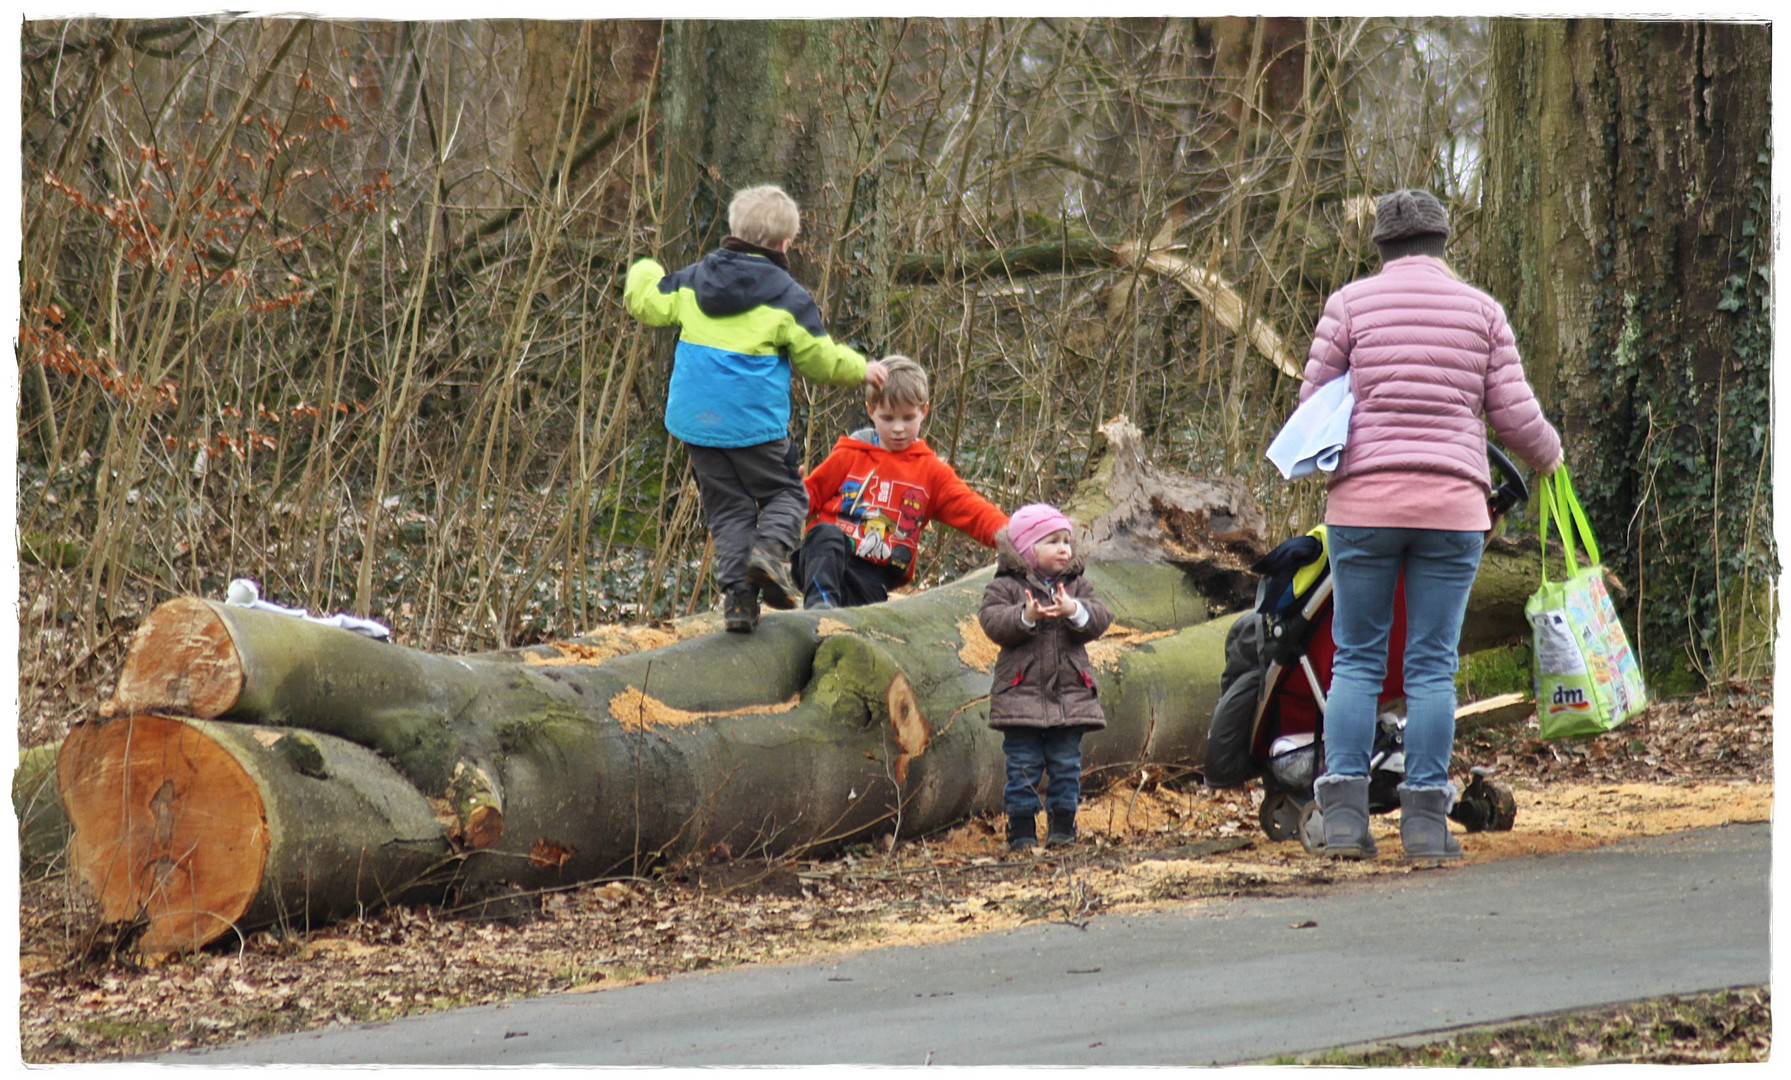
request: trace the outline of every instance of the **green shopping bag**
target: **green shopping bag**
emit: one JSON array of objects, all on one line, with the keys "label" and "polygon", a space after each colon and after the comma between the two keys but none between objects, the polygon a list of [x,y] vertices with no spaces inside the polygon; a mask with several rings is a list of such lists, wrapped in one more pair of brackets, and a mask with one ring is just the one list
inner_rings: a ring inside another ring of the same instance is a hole
[{"label": "green shopping bag", "polygon": [[[1582,738],[1610,730],[1646,707],[1646,694],[1639,667],[1604,585],[1599,552],[1565,466],[1539,480],[1540,529],[1544,550],[1542,585],[1526,602],[1526,615],[1533,629],[1537,711],[1543,739]],[[1559,582],[1548,581],[1546,546],[1552,507],[1565,555],[1567,579]],[[1589,564],[1581,568],[1575,548],[1583,545]]]}]

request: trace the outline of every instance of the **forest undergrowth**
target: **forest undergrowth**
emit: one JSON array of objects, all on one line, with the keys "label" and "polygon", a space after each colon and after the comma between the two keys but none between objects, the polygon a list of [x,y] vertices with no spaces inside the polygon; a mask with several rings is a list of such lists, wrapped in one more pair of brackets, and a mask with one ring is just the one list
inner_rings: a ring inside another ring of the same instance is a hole
[{"label": "forest undergrowth", "polygon": [[[607,624],[660,622],[716,602],[696,488],[662,423],[672,337],[628,318],[619,285],[632,258],[692,259],[718,240],[727,188],[777,179],[799,195],[805,226],[792,263],[837,337],[871,355],[912,354],[935,380],[928,443],[1001,507],[1067,497],[1088,470],[1100,424],[1126,414],[1159,468],[1243,480],[1263,503],[1270,545],[1319,521],[1321,487],[1283,484],[1260,454],[1295,399],[1300,360],[1326,294],[1374,268],[1372,194],[1426,185],[1452,209],[1451,265],[1484,284],[1488,249],[1528,228],[1489,199],[1484,163],[1511,155],[1488,118],[1496,40],[1551,24],[1474,18],[1049,18],[363,22],[218,16],[27,20],[21,42],[18,746],[43,746],[99,713],[143,616],[171,596],[221,597],[233,576],[255,577],[268,601],[383,620],[402,644],[451,655],[563,638]],[[989,822],[791,864],[691,864],[646,879],[555,890],[492,910],[395,909],[335,927],[261,934],[156,967],[119,952],[60,877],[24,883],[21,1022],[27,1061],[90,1061],[777,958],[1260,890],[1327,887],[1326,873],[1258,838],[1251,798],[1157,773],[1146,784],[1115,777],[1089,811],[1095,841],[1062,858],[1007,859]],[[1561,390],[1616,394],[1647,371],[1671,372],[1659,425],[1601,405],[1569,440],[1591,504],[1618,490],[1592,470],[1594,441],[1647,438],[1646,485],[1601,520],[1606,553],[1634,590],[1623,614],[1654,686],[1709,686],[1584,747],[1540,744],[1529,730],[1483,745],[1527,800],[1517,833],[1469,838],[1484,857],[1691,824],[1770,801],[1771,701],[1730,675],[1762,670],[1775,623],[1768,467],[1769,335],[1766,217],[1768,148],[1722,146],[1725,172],[1755,184],[1733,251],[1723,217],[1696,241],[1735,264],[1718,297],[1658,292],[1660,312],[1748,313],[1735,365],[1685,377],[1651,354],[1592,349],[1597,372],[1531,370]],[[792,430],[810,466],[865,417],[857,392],[796,385]],[[928,529],[917,588],[957,577],[989,555],[949,529]],[[1553,68],[1601,73],[1573,91],[1528,96],[1629,117],[1619,80],[1590,59]],[[1729,26],[1650,24],[1660,58],[1690,41],[1729,62]],[[1527,349],[1558,324],[1544,296],[1504,295]],[[1678,251],[1649,212],[1611,215],[1642,252]],[[717,57],[754,56],[781,76],[759,87],[721,77]],[[1612,163],[1696,158],[1612,135]],[[763,138],[702,142],[722,112],[762,123]],[[1698,67],[1699,109],[1747,87]],[[1599,318],[1639,335],[1620,297]],[[1620,274],[1573,290],[1631,288]],[[1660,790],[1701,793],[1679,809]]]}]

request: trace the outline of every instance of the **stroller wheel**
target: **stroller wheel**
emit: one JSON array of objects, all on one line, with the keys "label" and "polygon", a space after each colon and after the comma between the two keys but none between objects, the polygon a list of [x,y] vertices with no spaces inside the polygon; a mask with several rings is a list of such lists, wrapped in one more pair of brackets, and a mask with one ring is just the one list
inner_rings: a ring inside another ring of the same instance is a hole
[{"label": "stroller wheel", "polygon": [[1487,828],[1492,831],[1509,831],[1513,829],[1517,811],[1513,789],[1503,781],[1490,779],[1485,781],[1485,786],[1489,799],[1490,810]]},{"label": "stroller wheel", "polygon": [[1323,814],[1315,799],[1306,805],[1301,814],[1299,825],[1299,839],[1306,852],[1310,855],[1322,855],[1325,850]]},{"label": "stroller wheel", "polygon": [[1459,797],[1449,816],[1470,832],[1489,831],[1509,831],[1515,826],[1516,804],[1513,790],[1506,782],[1492,778],[1487,770],[1476,767],[1472,772],[1472,778]]},{"label": "stroller wheel", "polygon": [[1284,791],[1270,790],[1266,794],[1259,812],[1259,823],[1270,839],[1278,841],[1294,839],[1299,835],[1302,811],[1305,804]]}]

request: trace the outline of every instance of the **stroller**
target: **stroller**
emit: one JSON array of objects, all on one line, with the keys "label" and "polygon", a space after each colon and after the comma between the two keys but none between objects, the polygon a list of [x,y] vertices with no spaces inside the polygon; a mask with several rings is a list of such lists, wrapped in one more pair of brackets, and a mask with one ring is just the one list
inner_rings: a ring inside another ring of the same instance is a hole
[{"label": "stroller", "polygon": [[[1323,767],[1323,721],[1335,647],[1331,632],[1332,590],[1323,525],[1283,543],[1251,566],[1260,577],[1255,609],[1239,617],[1226,636],[1226,665],[1206,747],[1205,783],[1212,787],[1236,787],[1260,776],[1266,789],[1258,821],[1271,840],[1297,839],[1314,855],[1323,850],[1323,823],[1312,788]],[[1404,579],[1396,587],[1387,663],[1370,763],[1369,810],[1375,815],[1399,808],[1398,785],[1404,780]],[[1470,832],[1511,830],[1517,813],[1512,789],[1485,768],[1475,765],[1449,816]],[[1512,460],[1489,444],[1488,459],[1501,483],[1488,501],[1494,524],[1527,499],[1528,490]]]}]

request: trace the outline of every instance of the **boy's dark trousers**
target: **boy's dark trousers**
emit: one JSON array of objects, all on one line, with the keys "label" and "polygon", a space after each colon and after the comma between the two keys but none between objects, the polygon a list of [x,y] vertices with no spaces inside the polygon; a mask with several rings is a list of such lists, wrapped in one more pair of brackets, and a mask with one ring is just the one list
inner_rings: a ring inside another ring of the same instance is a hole
[{"label": "boy's dark trousers", "polygon": [[889,588],[901,584],[903,574],[899,569],[858,558],[851,538],[836,525],[822,521],[809,529],[794,560],[795,580],[803,590],[805,609],[824,604],[838,608],[862,606],[887,600]]},{"label": "boy's dark trousers", "polygon": [[1008,728],[1003,730],[1003,750],[1006,761],[1005,811],[1010,815],[1035,815],[1039,809],[1039,783],[1048,776],[1043,807],[1048,811],[1075,813],[1080,795],[1081,745],[1084,729],[1080,727],[1051,728]]},{"label": "boy's dark trousers", "polygon": [[789,438],[745,447],[717,448],[686,444],[698,488],[707,527],[714,540],[714,559],[717,581],[723,594],[747,588],[747,559],[757,544],[780,556],[787,556],[797,543],[807,511],[807,495]]}]

